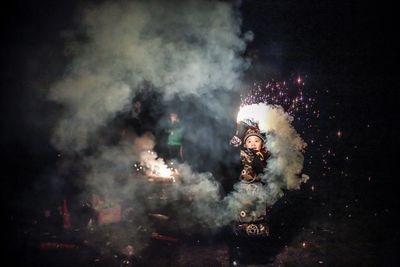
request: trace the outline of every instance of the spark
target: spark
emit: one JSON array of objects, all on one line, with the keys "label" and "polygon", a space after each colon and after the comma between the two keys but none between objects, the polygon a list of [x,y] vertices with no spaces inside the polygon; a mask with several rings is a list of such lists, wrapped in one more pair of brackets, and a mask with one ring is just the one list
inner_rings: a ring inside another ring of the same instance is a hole
[{"label": "spark", "polygon": [[296,113],[306,111],[313,108],[313,106],[315,99],[309,96],[305,97],[301,87],[298,86],[304,85],[304,79],[299,76],[294,83],[292,82],[289,83],[284,81],[272,81],[256,83],[253,84],[254,87],[246,88],[246,93],[241,95],[241,105],[244,106],[255,104],[264,103],[272,105],[279,105],[283,107],[290,115],[295,115]]},{"label": "spark", "polygon": [[[341,118],[333,114],[329,114],[327,109],[320,107],[325,101],[316,101],[321,98],[334,99],[328,94],[331,94],[330,90],[323,88],[310,88],[307,80],[307,76],[303,76],[296,74],[286,81],[282,80],[268,80],[255,82],[242,89],[241,100],[241,107],[257,104],[276,105],[281,106],[289,115],[293,117],[293,123],[295,128],[302,129],[301,133],[304,139],[312,153],[307,154],[309,166],[319,170],[322,179],[325,179],[336,173],[336,168],[330,165],[337,162],[336,158],[341,157],[347,164],[351,162],[351,153],[344,154],[343,151],[333,147],[336,141],[343,139],[344,129],[339,126],[330,129],[326,127],[322,127],[328,120],[333,126]],[[344,170],[337,169],[337,171],[340,176],[345,177],[351,176]],[[313,184],[310,189],[312,193],[316,191],[316,188]],[[349,147],[349,148],[358,149],[357,145]],[[366,127],[371,127],[370,123],[366,123]],[[368,176],[368,182],[372,181]],[[333,215],[329,213],[330,218]]]},{"label": "spark", "polygon": [[[134,167],[137,171],[142,173],[149,177],[150,179],[154,178],[161,179],[168,179],[175,183],[175,177],[179,175],[177,168],[169,167],[162,158],[158,158],[156,152],[149,150],[141,154],[141,159],[140,163],[134,163]],[[170,165],[174,165],[171,162]]]}]

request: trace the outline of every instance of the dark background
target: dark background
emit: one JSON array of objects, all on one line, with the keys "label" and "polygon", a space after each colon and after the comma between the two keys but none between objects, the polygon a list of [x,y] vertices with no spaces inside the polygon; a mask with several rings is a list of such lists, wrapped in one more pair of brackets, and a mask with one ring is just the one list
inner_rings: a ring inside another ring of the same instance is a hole
[{"label": "dark background", "polygon": [[[398,105],[399,95],[395,66],[398,54],[395,43],[394,8],[384,2],[346,1],[268,1],[242,1],[243,31],[252,30],[256,38],[249,44],[246,54],[254,59],[253,68],[246,73],[245,80],[260,80],[274,77],[283,79],[298,74],[306,74],[311,87],[330,92],[317,97],[317,105],[323,115],[318,121],[321,138],[327,135],[334,136],[338,128],[344,132],[340,142],[332,138],[324,146],[337,149],[338,158],[331,161],[332,174],[329,179],[318,174],[322,172],[322,166],[305,166],[321,190],[315,193],[335,207],[343,207],[351,197],[356,196],[362,201],[356,208],[363,214],[352,223],[358,227],[366,226],[370,234],[365,238],[375,245],[370,249],[376,253],[376,258],[384,257],[383,266],[394,266],[398,261],[395,254],[399,232],[395,218],[397,209],[398,181]],[[48,142],[54,117],[51,111],[56,107],[45,101],[46,88],[61,76],[69,59],[63,52],[64,41],[60,33],[75,24],[73,14],[79,6],[79,1],[14,1],[1,10],[1,129],[1,161],[3,166],[2,191],[2,202],[12,216],[26,216],[27,211],[23,207],[43,173],[52,172],[57,154]],[[318,157],[319,150],[310,148],[309,154]],[[343,170],[350,175],[344,178],[335,176]],[[351,155],[351,162],[343,161],[344,155]],[[331,114],[337,116],[334,121],[325,120]],[[370,176],[372,182],[367,181]]]}]

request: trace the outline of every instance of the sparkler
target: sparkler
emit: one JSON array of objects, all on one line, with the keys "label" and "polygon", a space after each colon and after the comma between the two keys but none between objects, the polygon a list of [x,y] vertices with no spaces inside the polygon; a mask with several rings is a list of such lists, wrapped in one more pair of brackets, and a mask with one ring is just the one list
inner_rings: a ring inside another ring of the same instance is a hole
[{"label": "sparkler", "polygon": [[[149,150],[147,151],[143,151],[140,156],[141,162],[139,163],[135,163],[133,166],[136,171],[144,174],[149,177],[149,181],[153,181],[155,179],[172,180],[170,181],[175,182],[179,171],[175,168],[168,166],[162,158],[158,158],[156,152]],[[173,166],[173,161],[169,164]]]}]

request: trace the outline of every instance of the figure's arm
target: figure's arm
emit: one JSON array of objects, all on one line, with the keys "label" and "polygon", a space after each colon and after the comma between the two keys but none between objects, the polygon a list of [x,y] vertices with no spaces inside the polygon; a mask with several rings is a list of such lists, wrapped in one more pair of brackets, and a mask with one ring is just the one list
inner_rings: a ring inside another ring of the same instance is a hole
[{"label": "figure's arm", "polygon": [[249,157],[249,155],[247,153],[246,154],[244,150],[240,150],[240,156],[242,160],[248,159]]},{"label": "figure's arm", "polygon": [[255,173],[258,174],[263,172],[267,164],[266,159],[267,161],[267,156],[265,153],[261,152],[256,152],[253,159],[252,163],[252,167]]},{"label": "figure's arm", "polygon": [[244,138],[246,130],[248,127],[248,126],[245,122],[241,121],[237,123],[237,127],[235,135],[231,138],[230,143],[232,145],[235,147],[237,147],[241,145],[242,143],[242,139]]},{"label": "figure's arm", "polygon": [[242,140],[245,136],[247,128],[248,130],[249,125],[242,121],[241,121],[237,123],[237,127],[236,136],[240,139]]},{"label": "figure's arm", "polygon": [[232,137],[230,141],[230,144],[234,146],[235,147],[237,147],[241,145],[242,143],[241,139],[237,136],[236,135]]},{"label": "figure's arm", "polygon": [[251,152],[247,150],[243,150],[243,148],[240,152],[240,156],[242,165],[242,168],[240,176],[241,179],[246,181],[248,182],[252,182],[255,180],[254,173],[254,172],[251,166],[252,162],[252,157],[250,154]]}]

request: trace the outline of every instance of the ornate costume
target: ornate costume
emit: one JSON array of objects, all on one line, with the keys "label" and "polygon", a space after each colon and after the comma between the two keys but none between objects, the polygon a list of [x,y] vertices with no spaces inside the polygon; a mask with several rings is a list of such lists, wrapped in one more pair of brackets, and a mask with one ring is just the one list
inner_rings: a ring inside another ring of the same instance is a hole
[{"label": "ornate costume", "polygon": [[242,166],[242,170],[239,178],[247,182],[261,182],[260,175],[263,171],[267,164],[267,160],[269,156],[269,153],[262,151],[256,151],[251,149],[245,148],[240,151],[240,155]]},{"label": "ornate costume", "polygon": [[[269,232],[266,220],[266,203],[262,200],[265,193],[264,183],[261,178],[267,165],[267,161],[271,154],[265,149],[265,138],[261,133],[256,123],[252,122],[239,122],[236,134],[232,139],[230,143],[237,147],[241,145],[240,156],[242,167],[240,175],[240,183],[238,183],[236,189],[240,192],[242,206],[239,212],[237,221],[235,225],[235,231],[238,235],[257,236],[267,236]],[[251,144],[255,140],[257,140],[257,144]],[[253,136],[258,138],[249,138]],[[245,141],[249,139],[247,143]]]}]

